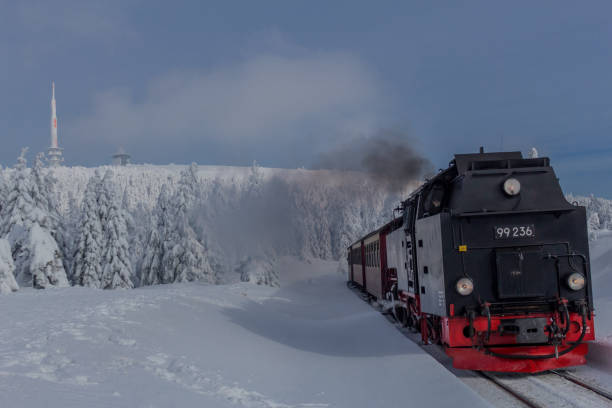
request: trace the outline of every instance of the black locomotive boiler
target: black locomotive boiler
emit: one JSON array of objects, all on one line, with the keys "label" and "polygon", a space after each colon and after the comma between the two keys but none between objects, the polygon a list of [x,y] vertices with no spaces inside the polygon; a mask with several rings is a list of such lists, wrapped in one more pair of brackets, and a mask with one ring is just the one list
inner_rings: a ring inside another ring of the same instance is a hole
[{"label": "black locomotive boiler", "polygon": [[585,208],[571,204],[565,198],[548,158],[523,158],[520,152],[484,153],[456,155],[450,165],[411,194],[398,208],[399,216],[379,229],[361,238],[348,248],[349,281],[360,287],[372,297],[392,304],[397,320],[421,332],[422,341],[442,344],[456,368],[493,371],[533,372],[584,364],[589,341],[594,339],[593,306]]}]

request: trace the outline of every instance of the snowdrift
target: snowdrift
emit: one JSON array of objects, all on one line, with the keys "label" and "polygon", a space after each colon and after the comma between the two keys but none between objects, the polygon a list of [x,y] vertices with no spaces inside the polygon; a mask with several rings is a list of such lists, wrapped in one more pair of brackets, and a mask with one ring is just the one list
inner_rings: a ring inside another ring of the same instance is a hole
[{"label": "snowdrift", "polygon": [[243,283],[213,286],[194,283],[152,286],[126,291],[105,291],[80,287],[36,291],[28,288],[12,296],[0,296],[0,308],[4,311],[0,355],[0,407],[164,407],[301,408],[406,406],[408,398],[416,404],[434,407],[453,406],[460,400],[462,406],[479,407],[488,406],[479,396],[393,327],[372,308],[346,289],[343,277],[336,274],[336,263],[317,260],[299,262],[290,258],[282,258],[276,267],[284,270],[280,289]]},{"label": "snowdrift", "polygon": [[593,285],[593,293],[595,304],[596,325],[595,329],[596,337],[596,344],[591,345],[589,355],[590,363],[606,370],[612,372],[612,231],[603,230],[598,232],[591,242],[590,247],[591,262]]}]

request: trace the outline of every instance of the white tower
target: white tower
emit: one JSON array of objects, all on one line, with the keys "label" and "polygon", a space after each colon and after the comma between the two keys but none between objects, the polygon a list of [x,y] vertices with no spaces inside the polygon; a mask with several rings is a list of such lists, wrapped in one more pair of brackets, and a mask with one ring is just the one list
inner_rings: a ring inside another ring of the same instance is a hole
[{"label": "white tower", "polygon": [[58,144],[57,116],[56,111],[55,88],[54,82],[52,82],[52,88],[51,111],[51,126],[50,130],[51,140],[51,144],[47,152],[47,157],[48,163],[50,167],[54,167],[58,166],[63,162],[62,151]]}]

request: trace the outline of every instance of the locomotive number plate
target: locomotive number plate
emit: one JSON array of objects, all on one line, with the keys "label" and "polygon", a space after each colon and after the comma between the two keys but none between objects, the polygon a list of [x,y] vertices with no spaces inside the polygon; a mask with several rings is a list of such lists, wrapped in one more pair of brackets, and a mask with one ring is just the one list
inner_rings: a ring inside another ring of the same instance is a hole
[{"label": "locomotive number plate", "polygon": [[495,239],[512,239],[531,238],[535,238],[535,229],[533,223],[528,225],[516,225],[496,226],[494,227],[495,233]]}]

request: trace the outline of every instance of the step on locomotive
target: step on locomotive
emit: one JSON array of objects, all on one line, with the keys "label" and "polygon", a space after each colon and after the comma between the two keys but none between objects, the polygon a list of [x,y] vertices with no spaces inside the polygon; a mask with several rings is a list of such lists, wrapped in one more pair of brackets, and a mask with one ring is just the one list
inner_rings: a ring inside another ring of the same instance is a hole
[{"label": "step on locomotive", "polygon": [[593,304],[585,208],[567,202],[548,158],[523,158],[520,152],[483,153],[482,148],[479,154],[456,154],[448,167],[426,182],[401,203],[392,221],[358,240],[348,248],[348,279],[351,285],[359,287],[372,298],[391,306],[397,321],[420,332],[423,343],[440,343],[452,359],[454,367],[463,369],[510,372],[536,372],[585,364],[589,341],[594,340]]}]

